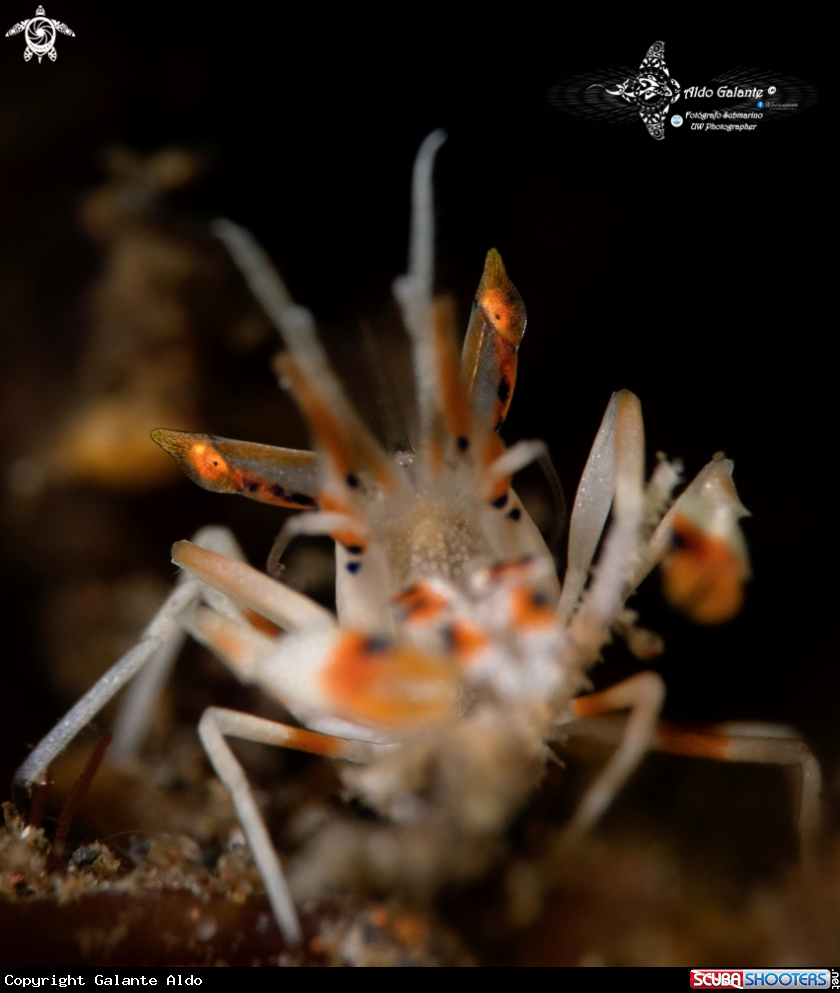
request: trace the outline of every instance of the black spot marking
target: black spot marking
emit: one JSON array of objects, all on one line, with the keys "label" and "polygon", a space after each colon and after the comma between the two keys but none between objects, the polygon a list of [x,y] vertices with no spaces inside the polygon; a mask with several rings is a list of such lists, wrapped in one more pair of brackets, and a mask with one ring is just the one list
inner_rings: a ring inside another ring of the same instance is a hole
[{"label": "black spot marking", "polygon": [[356,561],[345,564],[347,571],[354,574],[358,572],[362,566],[361,562]]},{"label": "black spot marking", "polygon": [[258,491],[259,487],[258,483],[254,481],[250,481],[246,484],[249,491],[253,493]]},{"label": "black spot marking", "polygon": [[504,507],[508,500],[508,494],[506,493],[501,496],[491,501],[492,506],[500,509]]},{"label": "black spot marking", "polygon": [[508,518],[514,521],[519,521],[521,517],[521,510],[515,506],[507,515]]},{"label": "black spot marking", "polygon": [[368,639],[364,644],[363,649],[366,653],[373,654],[381,654],[391,649],[391,642],[386,638],[379,636],[375,636]]},{"label": "black spot marking", "polygon": [[687,547],[688,542],[684,536],[676,532],[673,532],[671,538],[671,544],[673,549],[682,549]]},{"label": "black spot marking", "polygon": [[495,319],[496,321],[500,321],[502,319],[502,315],[500,314],[495,314]]},{"label": "black spot marking", "polygon": [[356,544],[352,545],[345,545],[347,552],[354,555],[361,555],[364,551],[364,546]]},{"label": "black spot marking", "polygon": [[359,486],[359,482],[358,477],[351,473],[346,478],[346,484],[351,488],[356,488]]},{"label": "black spot marking", "polygon": [[292,501],[301,505],[314,507],[317,506],[316,500],[308,495],[297,492],[293,492],[291,496]]},{"label": "black spot marking", "polygon": [[534,592],[531,597],[531,602],[533,606],[538,607],[547,606],[549,603],[549,597],[543,592]]},{"label": "black spot marking", "polygon": [[315,499],[308,495],[295,491],[289,491],[279,484],[273,484],[270,488],[271,494],[277,498],[296,505],[306,507],[315,507],[316,503]]},{"label": "black spot marking", "polygon": [[502,403],[506,403],[511,394],[510,383],[506,377],[502,377],[497,388],[497,397]]},{"label": "black spot marking", "polygon": [[469,439],[464,436],[459,436],[456,442],[458,449],[462,452],[466,452],[468,449],[470,444]]}]

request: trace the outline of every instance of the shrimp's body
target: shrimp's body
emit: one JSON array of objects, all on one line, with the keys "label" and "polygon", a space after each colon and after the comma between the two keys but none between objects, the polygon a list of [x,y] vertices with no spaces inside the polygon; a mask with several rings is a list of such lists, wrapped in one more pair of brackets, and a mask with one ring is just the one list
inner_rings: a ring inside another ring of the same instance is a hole
[{"label": "shrimp's body", "polygon": [[[215,769],[230,790],[284,936],[299,941],[301,931],[282,869],[238,762],[223,738],[230,735],[343,758],[346,787],[386,820],[375,826],[336,824],[316,839],[316,854],[297,860],[291,876],[298,897],[328,885],[407,885],[433,892],[443,881],[475,874],[544,772],[549,742],[576,716],[632,708],[624,740],[582,802],[568,830],[578,833],[595,823],[654,741],[664,684],[649,671],[595,696],[576,698],[590,686],[586,674],[614,632],[644,642],[624,601],[659,561],[667,560],[667,587],[682,608],[704,622],[721,621],[738,609],[749,565],[737,520],[745,513],[731,482],[732,463],[718,456],[669,509],[680,468],[662,459],[645,485],[643,428],[639,400],[626,390],[613,395],[583,474],[571,514],[567,570],[561,587],[547,546],[510,485],[514,473],[544,453],[542,442],[521,442],[506,450],[498,433],[511,401],[526,310],[496,251],[489,252],[460,360],[457,355],[451,304],[433,297],[432,162],[443,137],[438,131],[425,140],[415,163],[409,272],[394,284],[413,349],[420,431],[410,451],[388,453],[351,407],[321,348],[310,313],[295,304],[250,235],[226,221],[215,226],[286,343],[276,367],[312,426],[315,454],[168,430],[153,437],[203,487],[305,511],[286,523],[269,560],[275,565],[295,534],[329,534],[336,542],[337,616],[245,562],[228,533],[212,528],[174,547],[173,558],[186,575],[133,651],[123,658],[34,751],[16,777],[25,786],[42,779],[48,763],[114,692],[149,660],[173,655],[183,628],[218,654],[238,676],[277,697],[309,731],[214,707],[205,712],[199,732]],[[150,705],[137,690],[125,723],[137,729]],[[603,546],[590,581],[592,561],[599,543]]]}]

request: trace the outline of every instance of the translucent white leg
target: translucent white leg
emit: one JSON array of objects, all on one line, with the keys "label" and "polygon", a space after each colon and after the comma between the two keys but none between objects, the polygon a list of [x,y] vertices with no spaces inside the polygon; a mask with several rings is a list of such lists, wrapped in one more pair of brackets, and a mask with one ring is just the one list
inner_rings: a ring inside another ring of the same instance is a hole
[{"label": "translucent white leg", "polygon": [[200,585],[196,580],[187,579],[175,588],[144,632],[141,641],[108,670],[36,747],[17,771],[14,778],[15,784],[28,790],[33,783],[44,783],[48,766],[93,718],[134,675],[177,634],[179,617],[196,602],[200,594]]},{"label": "translucent white leg", "polygon": [[[641,551],[641,531],[643,520],[644,435],[639,401],[631,392],[621,391],[615,395],[614,446],[612,467],[614,483],[613,519],[596,566],[594,577],[567,626],[568,639],[563,649],[563,663],[569,666],[586,670],[594,663],[602,646],[609,640],[611,627],[618,617],[628,593],[627,579]],[[562,611],[566,592],[565,586],[558,610]]]},{"label": "translucent white leg", "polygon": [[[159,699],[174,664],[186,639],[186,633],[179,629],[163,647],[153,655],[126,691],[115,725],[114,739],[108,757],[112,764],[126,764],[135,756],[144,741]],[[219,525],[201,528],[192,539],[198,547],[237,562],[244,562],[244,553],[230,530]],[[211,590],[202,588],[202,597],[216,609],[228,613],[237,608]],[[179,582],[183,582],[186,578],[183,574]]]},{"label": "translucent white leg", "polygon": [[254,742],[308,751],[355,761],[366,761],[377,752],[375,746],[361,742],[344,740],[288,726],[227,709],[212,707],[205,711],[199,724],[199,736],[216,773],[230,792],[238,818],[265,886],[276,919],[286,941],[298,945],[302,938],[300,925],[277,854],[255,802],[244,771],[225,741],[223,736],[231,736]]},{"label": "translucent white leg", "polygon": [[[650,743],[652,749],[668,753],[720,761],[773,764],[799,769],[800,784],[797,823],[803,860],[807,860],[814,851],[821,826],[821,804],[822,778],[819,763],[806,744],[789,728],[750,722],[717,725],[709,728],[687,730],[672,726],[660,726]],[[622,725],[613,720],[595,718],[576,721],[563,727],[564,732],[576,737],[584,737],[614,744],[622,740]]]},{"label": "translucent white leg", "polygon": [[364,532],[360,528],[360,520],[349,515],[334,512],[313,511],[289,518],[275,539],[267,559],[266,570],[272,577],[279,578],[285,568],[281,563],[281,559],[293,539],[301,534],[316,535],[329,535],[342,530],[363,536]]},{"label": "translucent white leg", "polygon": [[[335,616],[311,599],[248,565],[243,556],[238,560],[203,549],[184,540],[173,547],[173,562],[211,587],[203,597],[214,610],[227,616],[242,616],[232,602],[254,611],[289,632],[304,631],[335,627]],[[319,512],[313,512],[305,517],[320,517]]]},{"label": "translucent white leg", "polygon": [[165,645],[155,653],[127,690],[119,711],[115,725],[114,738],[108,758],[113,765],[124,765],[135,756],[143,744],[159,699],[168,679],[175,661],[182,650],[187,634],[179,629]]},{"label": "translucent white leg", "polygon": [[582,475],[575,497],[569,526],[568,563],[563,582],[559,611],[564,618],[570,618],[575,609],[588,577],[591,564],[611,506],[615,487],[615,428],[618,394],[614,393],[611,397]]},{"label": "translucent white leg", "polygon": [[632,677],[603,692],[576,700],[576,710],[583,715],[631,708],[619,747],[582,799],[567,830],[570,835],[579,835],[590,829],[604,814],[651,747],[656,737],[657,723],[665,694],[664,682],[658,674],[647,671]]},{"label": "translucent white leg", "polygon": [[718,760],[798,767],[800,775],[800,785],[797,823],[803,860],[807,860],[814,853],[821,826],[821,807],[822,777],[819,762],[805,743],[790,729],[760,723],[740,722],[714,726],[703,736],[676,728],[661,728],[654,747],[671,753],[703,756],[703,737],[709,743],[705,754]]},{"label": "translucent white leg", "polygon": [[488,481],[514,474],[533,462],[538,460],[547,454],[546,445],[541,441],[533,440],[529,441],[521,440],[509,448],[489,466],[485,473]]}]

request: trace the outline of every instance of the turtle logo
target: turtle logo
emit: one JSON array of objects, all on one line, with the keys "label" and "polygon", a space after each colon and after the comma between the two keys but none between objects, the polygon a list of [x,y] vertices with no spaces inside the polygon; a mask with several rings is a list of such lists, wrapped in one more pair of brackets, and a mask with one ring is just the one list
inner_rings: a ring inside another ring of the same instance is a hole
[{"label": "turtle logo", "polygon": [[671,78],[664,57],[664,42],[658,40],[649,49],[638,71],[617,86],[615,90],[604,88],[608,94],[621,97],[627,102],[635,105],[649,133],[657,140],[664,139],[664,123],[671,104],[676,102],[680,95],[680,84]]},{"label": "turtle logo", "polygon": [[35,55],[40,63],[45,54],[53,61],[58,57],[54,46],[57,31],[75,38],[74,32],[64,23],[46,17],[44,7],[39,5],[33,18],[19,22],[6,32],[6,37],[24,32],[25,40],[27,44],[24,54],[24,58],[27,62]]}]

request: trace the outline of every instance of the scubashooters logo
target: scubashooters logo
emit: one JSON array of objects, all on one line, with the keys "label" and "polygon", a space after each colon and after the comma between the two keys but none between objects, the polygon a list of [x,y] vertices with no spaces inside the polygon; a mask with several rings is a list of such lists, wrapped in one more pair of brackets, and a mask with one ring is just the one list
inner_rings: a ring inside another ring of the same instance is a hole
[{"label": "scubashooters logo", "polygon": [[640,120],[654,139],[660,141],[665,139],[665,125],[670,109],[681,97],[686,105],[672,122],[678,126],[685,120],[691,124],[683,133],[699,130],[755,130],[759,123],[783,119],[812,107],[818,101],[818,91],[811,83],[785,73],[741,66],[703,83],[682,87],[672,75],[665,61],[665,42],[657,41],[651,45],[637,70],[621,67],[577,74],[551,86],[547,93],[548,102],[562,111],[600,123],[637,125]]}]

